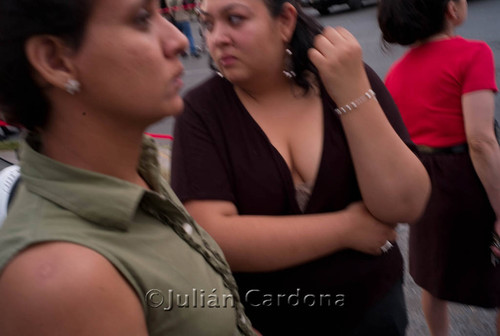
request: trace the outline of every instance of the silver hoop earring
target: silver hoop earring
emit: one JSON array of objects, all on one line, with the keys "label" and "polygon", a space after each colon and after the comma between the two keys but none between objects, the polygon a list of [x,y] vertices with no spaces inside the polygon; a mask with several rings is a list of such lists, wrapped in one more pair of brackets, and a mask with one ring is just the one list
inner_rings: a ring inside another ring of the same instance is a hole
[{"label": "silver hoop earring", "polygon": [[220,78],[224,78],[224,76],[223,74],[215,63],[213,59],[213,58],[210,57],[210,59],[209,64],[211,68]]},{"label": "silver hoop earring", "polygon": [[284,74],[286,78],[291,79],[296,77],[296,73],[293,70],[294,66],[293,65],[293,61],[292,57],[293,53],[288,47],[285,51],[287,55],[286,54],[285,63],[285,69],[283,70],[283,74]]},{"label": "silver hoop earring", "polygon": [[80,92],[80,88],[81,86],[80,82],[74,79],[68,79],[64,86],[66,92],[72,95],[73,95],[76,93]]}]

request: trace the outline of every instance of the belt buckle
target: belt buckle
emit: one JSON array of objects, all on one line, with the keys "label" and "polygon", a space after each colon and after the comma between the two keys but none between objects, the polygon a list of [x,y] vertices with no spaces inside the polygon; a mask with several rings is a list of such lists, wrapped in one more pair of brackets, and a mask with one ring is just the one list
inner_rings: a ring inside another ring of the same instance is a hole
[{"label": "belt buckle", "polygon": [[417,145],[417,149],[422,153],[431,154],[435,152],[434,148],[430,147],[431,146],[421,145]]}]

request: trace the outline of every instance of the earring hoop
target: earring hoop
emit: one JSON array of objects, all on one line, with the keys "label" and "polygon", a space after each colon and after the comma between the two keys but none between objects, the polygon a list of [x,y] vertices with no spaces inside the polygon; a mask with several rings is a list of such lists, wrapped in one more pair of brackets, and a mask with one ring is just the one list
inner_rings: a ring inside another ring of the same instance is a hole
[{"label": "earring hoop", "polygon": [[73,95],[76,93],[80,92],[80,88],[81,86],[80,82],[74,79],[68,79],[64,86],[66,92],[72,95]]}]

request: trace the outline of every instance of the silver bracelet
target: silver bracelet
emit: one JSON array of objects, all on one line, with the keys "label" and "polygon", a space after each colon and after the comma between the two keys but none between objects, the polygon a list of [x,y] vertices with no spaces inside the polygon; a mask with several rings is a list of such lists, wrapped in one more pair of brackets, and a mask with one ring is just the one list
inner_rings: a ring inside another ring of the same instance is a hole
[{"label": "silver bracelet", "polygon": [[342,107],[338,108],[335,108],[335,112],[340,116],[341,115],[351,111],[357,108],[362,104],[372,99],[376,96],[375,92],[371,89],[369,89],[369,90],[359,97],[347,104]]}]

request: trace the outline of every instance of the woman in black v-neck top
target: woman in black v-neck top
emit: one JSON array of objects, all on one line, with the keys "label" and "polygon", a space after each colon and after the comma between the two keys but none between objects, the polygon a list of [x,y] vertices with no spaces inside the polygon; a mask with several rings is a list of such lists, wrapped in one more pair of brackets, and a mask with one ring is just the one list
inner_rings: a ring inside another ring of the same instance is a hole
[{"label": "woman in black v-neck top", "polygon": [[[395,225],[399,222],[410,222],[418,218],[426,203],[430,189],[428,177],[418,158],[412,152],[414,148],[391,97],[374,71],[362,63],[359,46],[346,30],[327,28],[315,41],[314,48],[320,55],[310,51],[307,66],[295,59],[306,54],[320,28],[298,8],[278,0],[265,2],[249,0],[205,0],[200,7],[208,47],[216,65],[225,78],[214,76],[190,91],[185,98],[185,113],[177,119],[172,161],[172,186],[191,214],[220,244],[235,274],[240,290],[241,299],[254,326],[265,335],[404,335],[406,315],[401,288],[403,261],[397,245],[382,254],[391,240],[395,246]],[[300,146],[309,142],[317,144],[310,151],[312,160],[305,159],[309,153]],[[298,202],[297,191],[306,184],[306,196]],[[336,102],[348,112],[336,114]],[[306,39],[296,31],[310,33]]]}]

